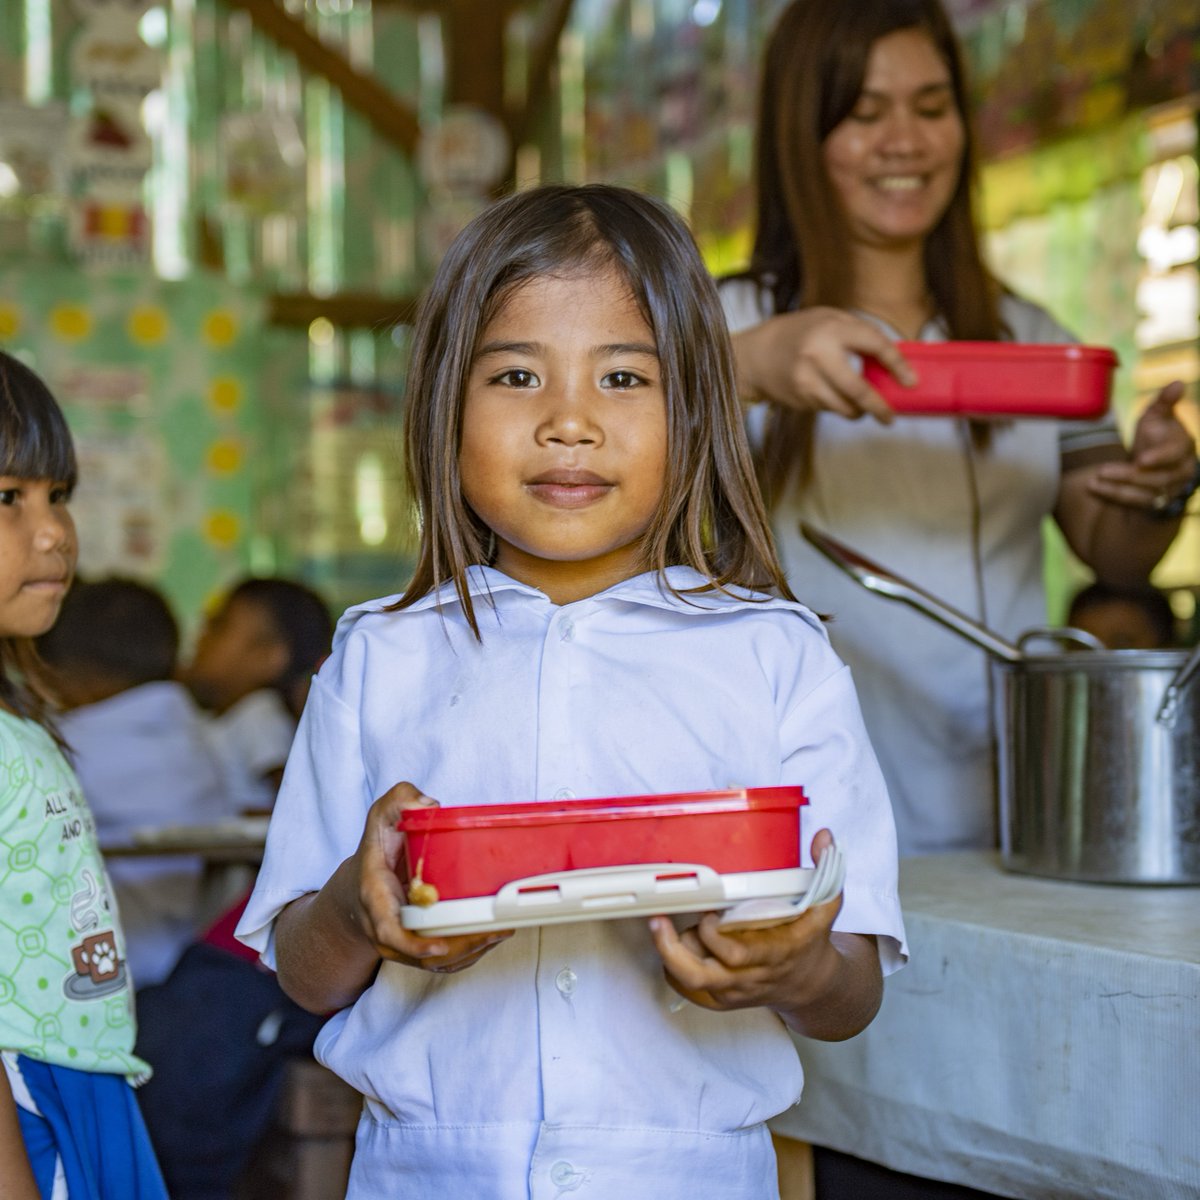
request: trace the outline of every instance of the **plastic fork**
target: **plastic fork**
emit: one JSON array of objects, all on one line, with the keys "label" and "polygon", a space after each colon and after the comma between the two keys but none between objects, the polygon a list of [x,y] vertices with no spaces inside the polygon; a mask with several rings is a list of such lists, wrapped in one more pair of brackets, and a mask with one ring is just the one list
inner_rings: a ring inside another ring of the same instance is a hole
[{"label": "plastic fork", "polygon": [[810,908],[824,903],[839,894],[845,881],[845,858],[836,843],[831,843],[821,854],[806,892],[795,901],[746,901],[727,911],[719,926],[724,932],[768,928],[794,920]]}]

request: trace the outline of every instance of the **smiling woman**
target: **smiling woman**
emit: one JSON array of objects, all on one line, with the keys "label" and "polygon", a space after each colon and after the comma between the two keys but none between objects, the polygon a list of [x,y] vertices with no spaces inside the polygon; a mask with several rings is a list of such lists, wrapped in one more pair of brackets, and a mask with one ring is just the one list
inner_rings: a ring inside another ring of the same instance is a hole
[{"label": "smiling woman", "polygon": [[802,520],[932,589],[952,605],[1010,638],[1045,622],[1042,525],[1052,515],[1075,554],[1107,582],[1132,584],[1144,579],[1179,530],[1163,502],[1188,490],[1195,460],[1191,438],[1172,412],[1183,387],[1169,383],[1140,420],[1128,452],[1111,420],[1058,422],[1048,417],[989,421],[897,414],[863,376],[861,359],[870,355],[904,390],[920,383],[897,341],[1066,343],[1075,340],[1044,311],[1012,293],[986,269],[973,216],[974,153],[963,64],[953,29],[939,0],[866,0],[850,5],[794,0],[783,9],[766,47],[757,133],[757,229],[749,270],[721,284],[743,399],[755,403],[749,422],[784,567],[808,604],[836,616],[830,636],[857,674],[866,718],[893,796],[902,853],[916,853],[995,844],[992,712],[987,664],[973,649],[913,614],[888,611],[814,551],[799,534]]},{"label": "smiling woman", "polygon": [[[855,674],[865,719],[887,780],[903,855],[992,846],[996,840],[995,711],[986,656],[916,612],[895,611],[821,556],[800,534],[802,521],[921,584],[1009,639],[1046,622],[1042,530],[1054,518],[1075,554],[1110,583],[1143,581],[1179,530],[1172,503],[1189,489],[1194,457],[1191,438],[1172,412],[1183,387],[1169,383],[1141,417],[1128,453],[1113,422],[1061,422],[1046,416],[985,422],[954,415],[916,416],[895,412],[861,372],[862,357],[874,358],[902,389],[921,385],[897,341],[1065,343],[1075,340],[1044,311],[1010,292],[985,266],[972,212],[974,156],[962,59],[953,29],[940,0],[793,0],[783,8],[766,47],[757,134],[757,225],[750,268],[720,287],[781,559],[794,588],[817,610],[832,615],[830,637]],[[931,1183],[828,1177],[829,1154],[816,1154],[820,1195],[941,1195]],[[805,1134],[805,1114],[818,1112],[838,1071],[836,1047],[806,1046],[809,1092],[796,1131]]]}]

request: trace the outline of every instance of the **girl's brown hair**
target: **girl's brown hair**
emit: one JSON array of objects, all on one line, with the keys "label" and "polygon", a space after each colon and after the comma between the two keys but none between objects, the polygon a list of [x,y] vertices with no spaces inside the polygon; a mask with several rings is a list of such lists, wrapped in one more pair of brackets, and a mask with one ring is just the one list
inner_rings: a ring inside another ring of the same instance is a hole
[{"label": "girl's brown hair", "polygon": [[463,498],[458,465],[463,403],[476,348],[488,325],[517,288],[534,279],[615,271],[625,280],[656,340],[667,406],[668,454],[662,499],[645,537],[646,569],[660,571],[677,564],[692,566],[718,588],[737,585],[791,596],[773,548],[743,429],[728,335],[715,288],[684,222],[665,204],[627,189],[603,185],[548,185],[512,195],[488,207],[468,224],[448,250],[420,307],[408,377],[405,440],[406,465],[421,524],[420,548],[413,578],[397,608],[404,608],[451,579],[474,632],[480,634],[466,580],[468,567],[488,562],[491,535]]},{"label": "girl's brown hair", "polygon": [[[77,467],[73,441],[61,410],[42,378],[13,356],[0,350],[0,475],[18,479],[57,481],[73,491],[77,478]],[[36,653],[32,639],[0,636],[0,708],[40,723],[58,737],[50,718],[50,674]]]},{"label": "girl's brown hair", "polygon": [[[845,4],[822,0],[793,0],[778,17],[765,50],[756,139],[756,231],[749,270],[743,275],[769,290],[776,313],[818,305],[849,307],[853,281],[847,267],[848,230],[821,151],[826,137],[851,113],[861,92],[871,48],[880,38],[902,30],[919,29],[927,33],[946,66],[966,138],[959,180],[946,211],[925,242],[925,273],[933,299],[952,339],[996,340],[1006,332],[999,314],[1000,286],[984,265],[972,209],[977,160],[971,132],[968,89],[960,48],[952,26],[939,0],[859,0]],[[772,406],[761,474],[770,504],[777,502],[797,465],[802,483],[810,476],[815,415]]]}]

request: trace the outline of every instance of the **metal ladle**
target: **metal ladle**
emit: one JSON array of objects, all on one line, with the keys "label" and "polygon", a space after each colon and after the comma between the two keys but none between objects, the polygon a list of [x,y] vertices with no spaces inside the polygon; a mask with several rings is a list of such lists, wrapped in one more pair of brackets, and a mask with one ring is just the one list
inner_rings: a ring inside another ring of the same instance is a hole
[{"label": "metal ladle", "polygon": [[826,557],[867,589],[882,596],[903,601],[1001,660],[1014,664],[1025,661],[1024,642],[1039,638],[1076,643],[1090,650],[1105,650],[1104,644],[1091,633],[1069,627],[1039,628],[1026,632],[1016,645],[917,585],[899,576],[843,543],[802,521],[799,528],[805,539]]}]

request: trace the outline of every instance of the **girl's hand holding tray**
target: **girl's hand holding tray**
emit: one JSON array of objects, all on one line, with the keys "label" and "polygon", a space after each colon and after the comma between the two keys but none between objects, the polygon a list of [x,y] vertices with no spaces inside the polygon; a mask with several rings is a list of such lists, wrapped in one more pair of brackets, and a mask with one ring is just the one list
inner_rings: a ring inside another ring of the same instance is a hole
[{"label": "girl's hand holding tray", "polygon": [[402,922],[401,909],[407,899],[397,871],[405,838],[399,827],[404,810],[437,808],[437,802],[424,795],[413,784],[400,781],[371,806],[358,852],[358,892],[364,932],[383,958],[436,973],[453,973],[472,965],[492,947],[511,936],[511,930],[498,930],[447,937],[425,936],[409,931]]}]

